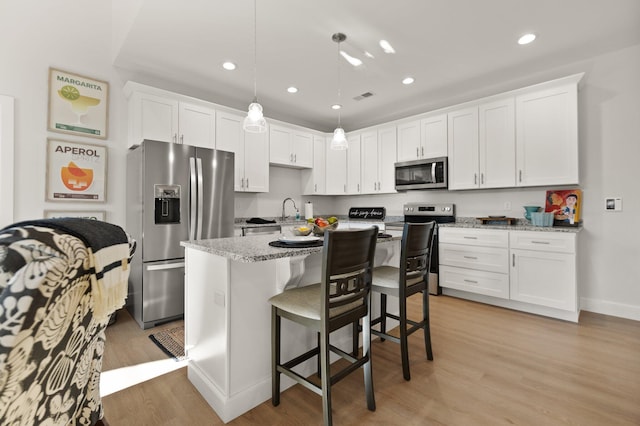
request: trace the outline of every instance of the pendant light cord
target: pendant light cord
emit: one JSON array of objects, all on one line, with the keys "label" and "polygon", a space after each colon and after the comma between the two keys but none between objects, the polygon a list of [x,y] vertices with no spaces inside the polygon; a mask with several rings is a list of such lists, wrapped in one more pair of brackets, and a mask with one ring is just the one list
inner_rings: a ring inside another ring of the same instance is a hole
[{"label": "pendant light cord", "polygon": [[254,102],[257,102],[257,0],[254,0]]},{"label": "pendant light cord", "polygon": [[339,40],[337,44],[338,46],[338,56],[337,54],[338,60],[338,106],[339,104],[338,113],[338,127],[341,127],[341,110],[342,106],[341,101],[341,76],[340,55],[340,42]]}]

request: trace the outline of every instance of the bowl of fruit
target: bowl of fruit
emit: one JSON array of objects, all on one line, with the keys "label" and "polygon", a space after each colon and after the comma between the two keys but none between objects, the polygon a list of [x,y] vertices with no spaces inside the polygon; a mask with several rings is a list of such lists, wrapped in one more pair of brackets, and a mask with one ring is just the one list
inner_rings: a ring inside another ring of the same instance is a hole
[{"label": "bowl of fruit", "polygon": [[307,236],[312,232],[313,228],[312,224],[306,224],[304,225],[295,226],[292,228],[292,232],[294,236]]},{"label": "bowl of fruit", "polygon": [[313,224],[313,235],[320,236],[324,235],[325,231],[329,230],[333,230],[337,229],[338,225],[338,220],[334,215],[325,219],[325,218],[320,217],[307,219],[308,223]]}]

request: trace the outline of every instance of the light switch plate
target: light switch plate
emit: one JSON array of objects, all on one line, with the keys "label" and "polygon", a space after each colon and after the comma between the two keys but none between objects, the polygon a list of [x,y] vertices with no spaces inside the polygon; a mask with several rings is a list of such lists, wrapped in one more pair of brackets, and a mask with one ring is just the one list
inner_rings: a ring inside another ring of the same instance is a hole
[{"label": "light switch plate", "polygon": [[605,210],[608,211],[622,211],[622,198],[620,197],[608,197],[606,198],[605,199]]}]

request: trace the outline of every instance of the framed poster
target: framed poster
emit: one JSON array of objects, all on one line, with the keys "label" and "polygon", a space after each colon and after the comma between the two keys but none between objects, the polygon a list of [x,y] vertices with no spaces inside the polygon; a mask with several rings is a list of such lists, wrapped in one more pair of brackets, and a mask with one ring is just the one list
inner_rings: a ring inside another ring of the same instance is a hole
[{"label": "framed poster", "polygon": [[47,143],[46,199],[50,201],[83,201],[106,202],[106,195],[107,148],[102,146],[78,142],[72,142],[48,138]]},{"label": "framed poster", "polygon": [[581,221],[581,214],[582,192],[580,189],[568,189],[564,190],[550,190],[546,192],[545,212],[549,212],[554,213],[554,226],[578,226]]},{"label": "framed poster", "polygon": [[50,68],[49,73],[48,130],[64,133],[94,137],[103,139],[107,139],[108,113],[108,83],[72,73]]},{"label": "framed poster", "polygon": [[54,210],[44,210],[44,216],[46,219],[55,218],[65,218],[69,217],[74,218],[79,218],[90,219],[94,220],[105,221],[106,215],[106,211],[76,211]]}]

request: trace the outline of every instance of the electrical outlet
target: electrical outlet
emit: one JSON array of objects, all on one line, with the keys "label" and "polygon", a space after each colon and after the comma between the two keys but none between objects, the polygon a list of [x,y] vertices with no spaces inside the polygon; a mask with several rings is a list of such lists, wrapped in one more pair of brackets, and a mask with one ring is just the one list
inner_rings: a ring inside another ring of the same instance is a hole
[{"label": "electrical outlet", "polygon": [[608,211],[622,211],[622,198],[620,197],[608,197],[606,198],[605,199],[605,210]]},{"label": "electrical outlet", "polygon": [[504,203],[503,210],[508,211],[512,210],[511,209],[511,202],[507,201],[505,202]]}]

